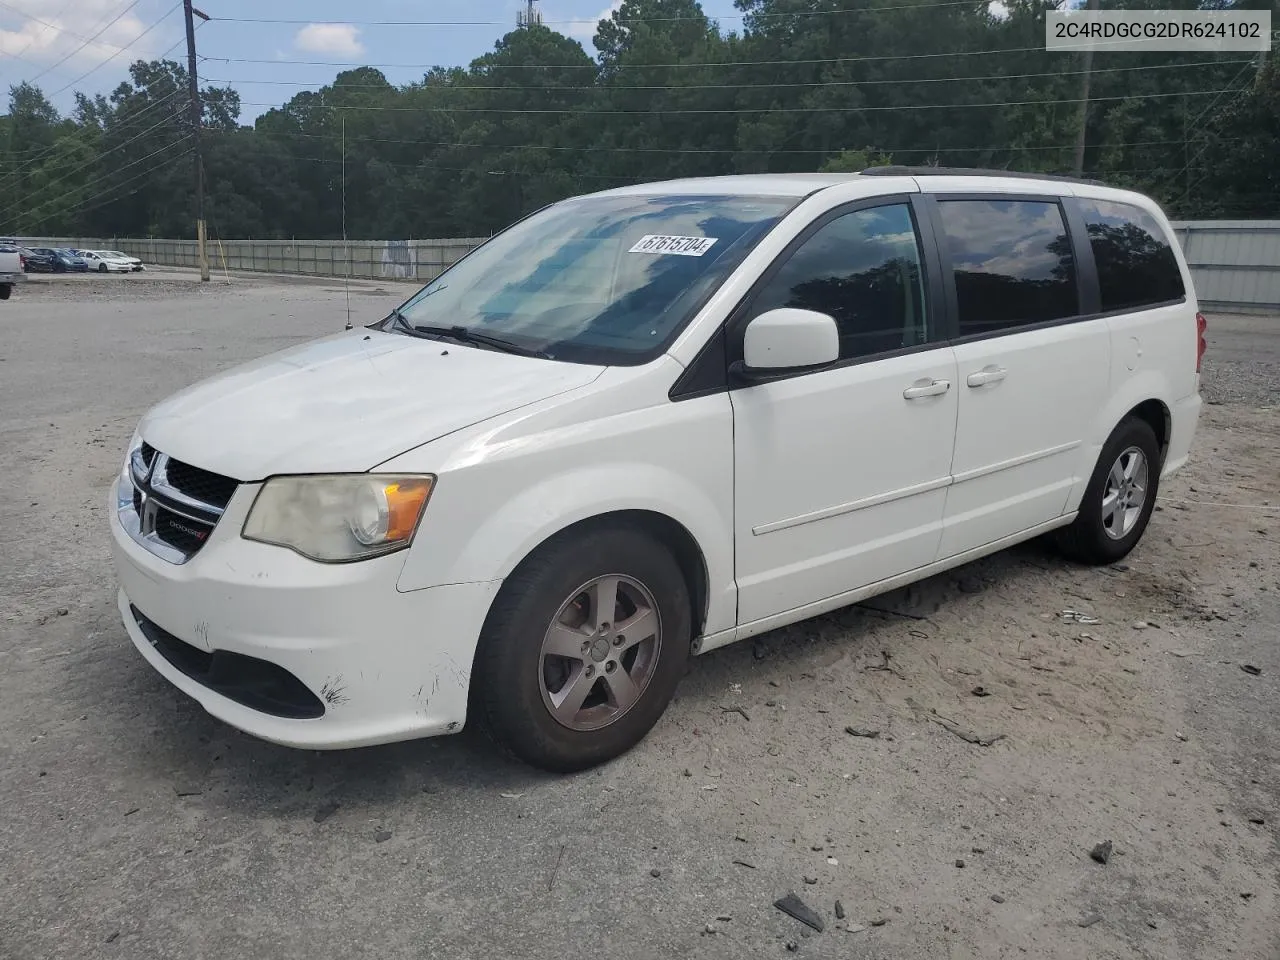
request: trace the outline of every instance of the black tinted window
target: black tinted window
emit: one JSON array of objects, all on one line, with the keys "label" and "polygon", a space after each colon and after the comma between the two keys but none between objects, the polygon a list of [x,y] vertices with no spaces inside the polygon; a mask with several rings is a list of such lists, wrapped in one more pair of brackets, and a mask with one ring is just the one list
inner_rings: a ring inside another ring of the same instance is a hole
[{"label": "black tinted window", "polygon": [[842,358],[865,356],[924,343],[929,339],[924,305],[922,272],[916,233],[909,206],[901,204],[866,209],[841,216],[824,225],[794,252],[757,298],[752,313],[756,315],[781,306],[808,309],[834,316],[839,328]]},{"label": "black tinted window", "polygon": [[1182,298],[1186,292],[1173,249],[1156,220],[1145,211],[1129,204],[1096,200],[1079,200],[1098,272],[1102,310],[1107,311],[1166,302]]},{"label": "black tinted window", "polygon": [[1075,265],[1060,206],[1051,202],[1016,200],[951,200],[939,204],[954,270],[959,316],[959,335],[964,336],[1066,318],[1078,313]]}]

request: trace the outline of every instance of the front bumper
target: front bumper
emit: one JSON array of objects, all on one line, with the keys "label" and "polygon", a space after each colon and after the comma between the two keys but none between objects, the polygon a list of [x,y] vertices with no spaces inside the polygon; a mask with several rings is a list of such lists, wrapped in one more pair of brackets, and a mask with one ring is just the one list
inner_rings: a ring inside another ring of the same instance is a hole
[{"label": "front bumper", "polygon": [[[118,602],[125,628],[135,646],[154,668],[218,719],[262,739],[294,747],[338,749],[454,732],[465,724],[468,687],[476,640],[499,582],[453,584],[402,593],[396,589],[404,553],[351,564],[317,564],[288,550],[241,539],[238,534],[257,487],[241,486],[205,546],[181,566],[154,556],[128,536],[113,508],[110,512],[113,560],[120,583]],[[196,678],[198,671],[178,668],[190,658],[166,656],[164,634],[188,646],[195,660],[224,653],[265,662],[289,673],[319,700],[323,714],[305,720],[245,705],[264,701],[220,691]]]}]

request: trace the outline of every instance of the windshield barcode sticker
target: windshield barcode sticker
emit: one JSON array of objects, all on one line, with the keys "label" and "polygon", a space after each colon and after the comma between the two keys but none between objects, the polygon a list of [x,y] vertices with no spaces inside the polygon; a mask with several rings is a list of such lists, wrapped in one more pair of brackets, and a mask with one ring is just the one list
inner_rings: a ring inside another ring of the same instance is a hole
[{"label": "windshield barcode sticker", "polygon": [[716,243],[718,238],[659,235],[645,235],[627,252],[634,253],[657,254],[668,254],[686,256],[702,256]]}]

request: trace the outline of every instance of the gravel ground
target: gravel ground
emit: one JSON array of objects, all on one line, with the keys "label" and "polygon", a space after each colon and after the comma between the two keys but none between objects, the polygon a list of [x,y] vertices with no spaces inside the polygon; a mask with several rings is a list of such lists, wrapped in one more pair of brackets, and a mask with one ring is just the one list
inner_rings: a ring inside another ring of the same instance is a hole
[{"label": "gravel ground", "polygon": [[[1274,641],[1280,626],[1280,424],[1275,411],[1280,335],[1279,319],[1211,316],[1205,414],[1191,465],[1168,485],[1147,536],[1125,565],[1080,569],[1031,544],[870,602],[696,658],[669,713],[646,742],[622,759],[585,775],[556,779],[504,761],[474,735],[321,755],[267,745],[217,723],[149,670],[118,625],[106,544],[105,494],[135,421],[153,401],[219,368],[343,326],[346,297],[335,283],[237,279],[200,288],[182,272],[27,283],[0,311],[0,478],[0,655],[0,958],[454,956],[753,957],[799,955],[852,958],[1259,958],[1280,957],[1276,824],[1280,816],[1280,658]],[[354,322],[370,322],[409,291],[396,285],[351,284]],[[792,890],[824,918],[825,932],[812,932],[771,905]],[[1101,841],[1114,844],[1105,866],[1089,858]]]}]

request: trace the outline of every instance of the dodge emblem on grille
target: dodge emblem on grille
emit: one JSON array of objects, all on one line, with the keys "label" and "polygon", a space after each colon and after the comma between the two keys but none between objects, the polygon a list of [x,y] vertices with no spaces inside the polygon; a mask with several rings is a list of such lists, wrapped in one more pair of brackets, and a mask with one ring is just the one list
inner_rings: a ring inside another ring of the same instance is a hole
[{"label": "dodge emblem on grille", "polygon": [[173,459],[161,452],[152,450],[148,461],[141,448],[131,455],[129,470],[132,490],[121,496],[119,505],[122,521],[134,539],[152,552],[174,563],[183,563],[207,542],[224,509],[229,493],[219,503],[204,499],[208,482],[221,482],[234,488],[236,483]]}]

